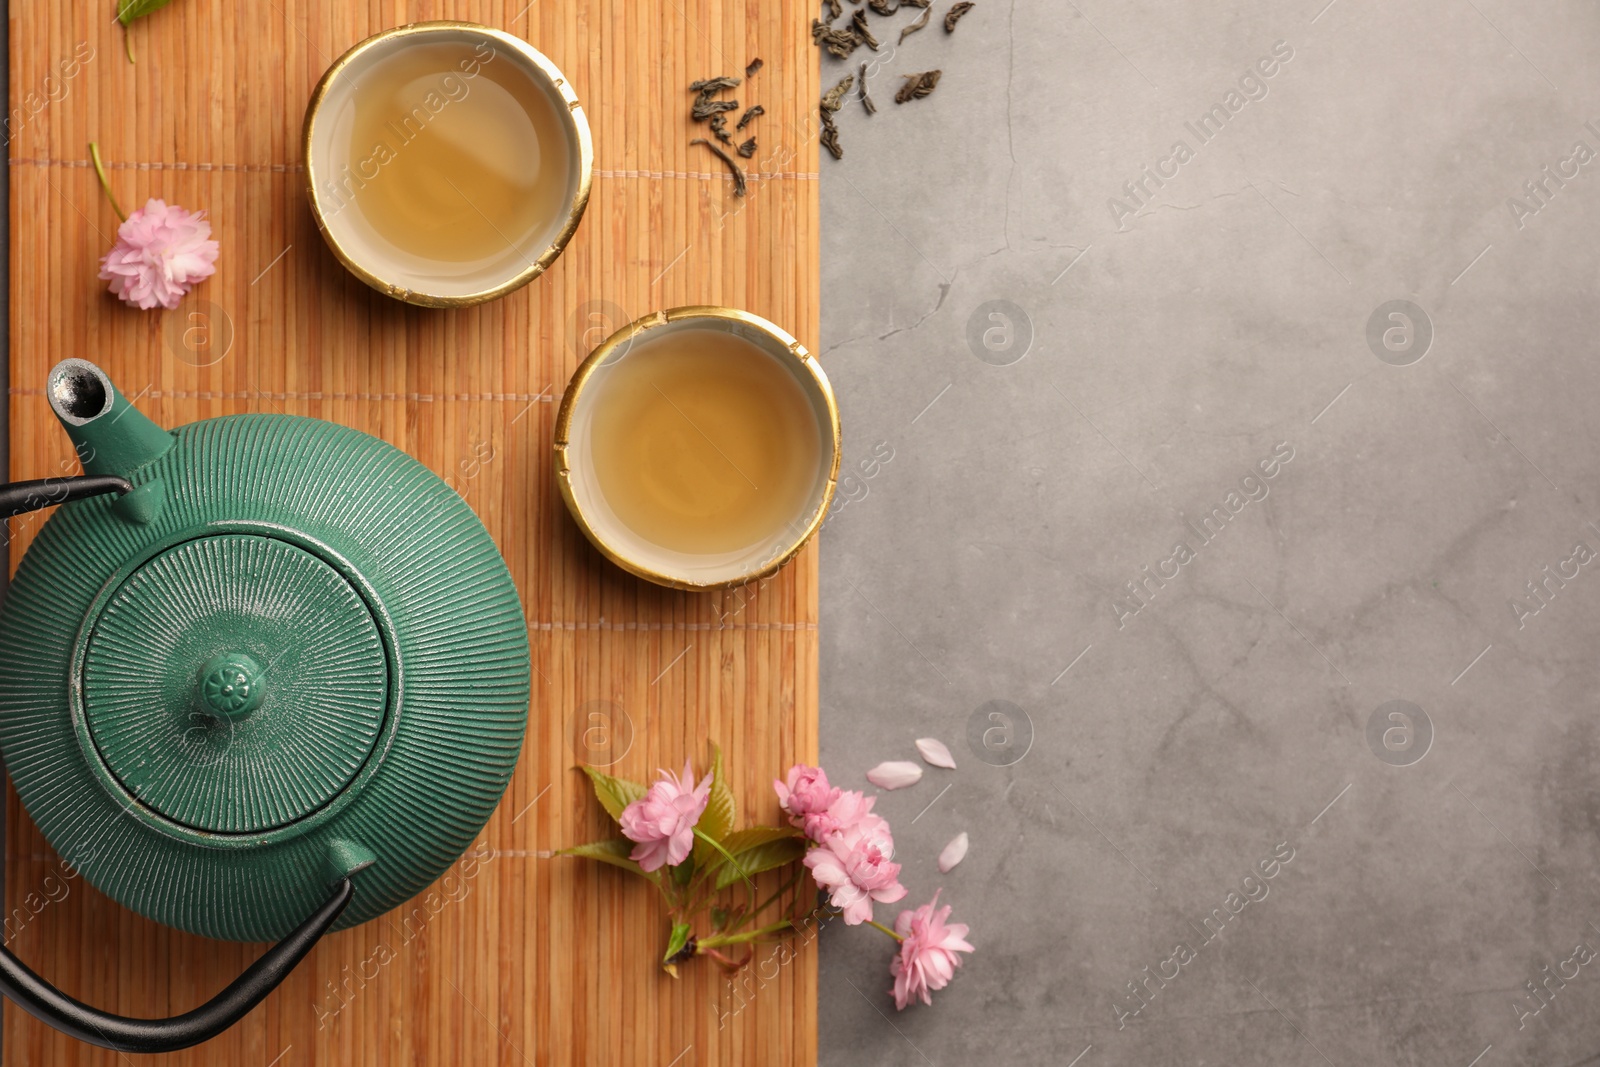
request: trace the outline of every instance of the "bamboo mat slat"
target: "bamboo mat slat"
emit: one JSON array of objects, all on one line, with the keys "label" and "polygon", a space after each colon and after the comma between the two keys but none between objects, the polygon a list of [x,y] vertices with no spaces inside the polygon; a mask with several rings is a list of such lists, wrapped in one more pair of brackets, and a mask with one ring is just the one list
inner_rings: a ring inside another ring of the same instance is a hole
[{"label": "bamboo mat slat", "polygon": [[[688,595],[644,585],[604,563],[570,523],[554,484],[550,449],[556,405],[582,353],[620,322],[657,308],[701,302],[746,308],[786,327],[814,349],[818,332],[818,206],[812,108],[819,94],[807,6],[759,0],[409,0],[178,0],[132,29],[137,65],[124,59],[114,3],[11,0],[10,159],[12,184],[11,477],[35,478],[76,469],[40,389],[49,366],[69,355],[98,361],[139,408],[167,427],[235,412],[276,411],[327,418],[383,437],[451,480],[483,520],[506,556],[527,611],[536,676],[524,757],[503,803],[463,864],[406,909],[327,939],[281,989],[234,1030],[201,1049],[152,1061],[191,1064],[813,1064],[816,1053],[815,943],[781,963],[765,959],[732,980],[701,960],[676,983],[658,970],[664,918],[647,889],[610,870],[536,855],[599,836],[606,827],[575,767],[586,710],[623,708],[635,738],[614,772],[642,779],[719,739],[740,775],[734,783],[746,812],[766,822],[777,816],[768,782],[793,760],[816,757],[817,557],[814,544],[775,580],[725,594]],[[325,66],[360,38],[392,25],[439,17],[483,22],[522,35],[559,64],[582,98],[595,136],[597,170],[589,212],[565,256],[531,287],[483,308],[444,312],[407,308],[377,296],[344,272],[323,245],[304,203],[298,144],[303,106]],[[63,898],[6,927],[10,948],[73,996],[126,1016],[163,1016],[189,1010],[228,983],[261,948],[214,942],[164,929],[112,903],[78,879]],[[94,275],[117,224],[86,162],[88,141],[98,140],[125,208],[154,196],[209,213],[222,248],[218,271],[175,312],[138,312],[114,302]],[[767,66],[735,96],[765,106],[749,198],[736,200],[717,160],[690,143],[688,82],[742,68],[759,55]],[[60,864],[9,791],[5,896],[8,916],[24,915]],[[125,1063],[62,1037],[6,1005],[5,1064]],[[185,326],[232,329],[232,350],[212,366],[196,367],[170,339]],[[36,519],[14,522],[13,564],[39,527]],[[69,79],[58,73],[74,52],[91,55]]]}]

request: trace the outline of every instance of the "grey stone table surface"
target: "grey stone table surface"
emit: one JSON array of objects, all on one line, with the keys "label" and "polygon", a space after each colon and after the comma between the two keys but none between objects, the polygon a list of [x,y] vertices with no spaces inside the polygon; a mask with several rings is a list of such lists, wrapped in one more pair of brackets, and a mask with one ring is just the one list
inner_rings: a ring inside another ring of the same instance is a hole
[{"label": "grey stone table surface", "polygon": [[[945,739],[959,764],[877,801],[893,824],[912,904],[941,888],[978,949],[932,1006],[896,1012],[887,992],[888,940],[863,928],[823,936],[821,1050],[823,1064],[1453,1065],[1600,1064],[1600,793],[1595,784],[1600,495],[1595,349],[1600,130],[1600,11],[1576,0],[1355,0],[1170,4],[1097,0],[980,0],[950,36],[935,24],[878,54],[822,61],[826,86],[868,58],[876,116],[851,99],[838,117],[844,161],[823,160],[823,360],[842,397],[848,501],[823,531],[822,758],[838,784],[859,788],[877,761],[915,758],[915,737]],[[901,74],[939,67],[943,80],[926,99],[893,103]],[[960,830],[973,840],[967,861],[941,877],[934,856]]]}]

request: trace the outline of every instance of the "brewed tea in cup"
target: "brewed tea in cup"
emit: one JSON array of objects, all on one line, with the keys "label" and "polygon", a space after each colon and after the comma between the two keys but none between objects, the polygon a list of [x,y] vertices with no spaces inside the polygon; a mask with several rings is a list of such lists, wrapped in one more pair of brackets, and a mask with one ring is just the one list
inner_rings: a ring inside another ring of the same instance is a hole
[{"label": "brewed tea in cup", "polygon": [[659,313],[625,327],[594,351],[579,369],[564,397],[556,429],[557,473],[567,505],[590,540],[615,563],[654,582],[681,588],[721,588],[774,572],[803,546],[821,523],[831,499],[839,461],[838,411],[826,375],[800,344],[776,326],[746,312],[692,306]]},{"label": "brewed tea in cup", "polygon": [[588,199],[593,154],[586,120],[566,80],[550,61],[516,36],[469,23],[431,22],[401,27],[362,41],[331,66],[311,99],[305,125],[306,174],[311,205],[331,249],[354,273],[381,291],[415,304],[444,306],[478,303],[524,285],[554,261],[575,229]]}]

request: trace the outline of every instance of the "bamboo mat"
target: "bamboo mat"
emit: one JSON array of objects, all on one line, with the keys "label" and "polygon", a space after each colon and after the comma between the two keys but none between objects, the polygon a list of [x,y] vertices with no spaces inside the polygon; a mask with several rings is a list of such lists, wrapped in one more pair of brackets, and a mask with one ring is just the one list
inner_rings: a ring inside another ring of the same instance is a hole
[{"label": "bamboo mat", "polygon": [[[720,740],[739,773],[734,785],[747,814],[776,819],[770,779],[817,749],[816,545],[770,583],[724,594],[682,594],[645,585],[604,563],[575,530],[554,487],[550,449],[556,404],[583,351],[624,320],[658,308],[701,302],[742,307],[776,321],[816,348],[818,274],[816,153],[808,119],[819,93],[807,7],[782,0],[414,0],[178,0],[132,28],[137,65],[125,59],[113,1],[11,0],[11,477],[34,478],[71,470],[71,450],[40,392],[48,368],[67,355],[97,360],[139,408],[167,427],[234,412],[277,411],[325,418],[379,435],[452,480],[497,539],[525,601],[536,672],[527,745],[511,789],[467,862],[408,910],[329,937],[288,983],[229,1034],[169,1062],[251,1064],[810,1064],[816,1059],[815,943],[785,962],[763,956],[734,982],[701,959],[676,983],[659,971],[664,921],[648,889],[616,872],[536,854],[601,836],[604,820],[577,771],[592,714],[626,713],[634,739],[612,771],[641,779]],[[566,255],[532,286],[484,308],[444,312],[408,308],[379,297],[343,271],[317,235],[303,197],[298,144],[303,107],[321,71],[351,44],[383,27],[436,17],[478,21],[523,35],[559,65],[580,94],[595,135],[597,173],[587,215]],[[61,882],[58,861],[9,792],[5,886],[10,947],[69,994],[122,1015],[163,1016],[188,1010],[221,989],[261,950],[174,933],[115,905],[80,880]],[[176,312],[138,312],[114,302],[94,275],[117,224],[86,162],[88,140],[98,140],[125,208],[153,196],[210,213],[221,248],[219,271]],[[690,144],[689,81],[742,69],[758,55],[767,66],[733,96],[766,106],[749,198],[736,200],[717,160]],[[7,1004],[4,1020],[5,1064],[109,1064],[126,1060],[63,1038]],[[39,525],[17,520],[13,563]],[[91,55],[70,78],[59,73],[74,53]],[[33,914],[47,885],[68,887]],[[586,737],[599,749],[628,732]]]}]

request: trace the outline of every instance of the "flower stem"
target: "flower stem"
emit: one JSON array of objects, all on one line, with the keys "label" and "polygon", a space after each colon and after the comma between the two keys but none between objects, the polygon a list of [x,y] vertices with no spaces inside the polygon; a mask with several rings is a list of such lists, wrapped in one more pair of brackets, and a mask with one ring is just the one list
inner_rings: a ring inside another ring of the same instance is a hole
[{"label": "flower stem", "polygon": [[878,929],[898,942],[902,942],[905,940],[903,936],[898,934],[892,929],[874,920],[868,919],[866,923]]},{"label": "flower stem", "polygon": [[764,935],[787,929],[793,929],[793,924],[788,920],[784,920],[755,930],[734,934],[715,935],[702,939],[698,943],[701,950],[708,953],[714,949],[726,945],[750,942]]},{"label": "flower stem", "polygon": [[753,950],[746,954],[745,958],[741,960],[735,960],[722,953],[715,948],[708,948],[701,945],[700,951],[716,960],[730,971],[737,971],[749,962],[753,955]]},{"label": "flower stem", "polygon": [[777,901],[786,893],[795,886],[801,876],[804,872],[804,868],[800,868],[774,893],[746,916],[744,922],[753,921],[756,916]]},{"label": "flower stem", "polygon": [[89,142],[89,151],[95,171],[104,192],[114,211],[122,222],[127,222],[127,215],[121,208],[112,190],[102,162],[97,143]]}]

